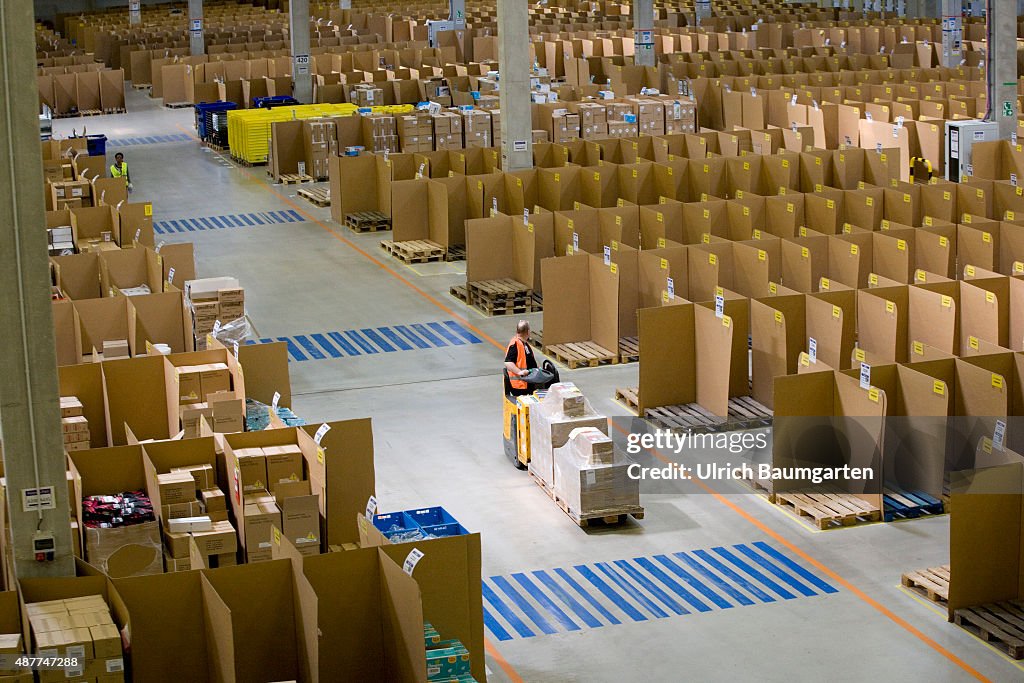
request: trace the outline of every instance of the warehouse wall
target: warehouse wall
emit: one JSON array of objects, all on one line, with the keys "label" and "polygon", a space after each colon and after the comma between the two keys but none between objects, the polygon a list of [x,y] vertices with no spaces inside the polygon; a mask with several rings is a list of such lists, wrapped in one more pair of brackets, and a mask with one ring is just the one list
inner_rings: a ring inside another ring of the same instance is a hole
[{"label": "warehouse wall", "polygon": [[[37,20],[52,21],[57,13],[72,13],[117,7],[122,7],[127,14],[128,8],[128,0],[33,0]],[[173,0],[142,0],[142,5],[167,4]],[[179,0],[174,4],[183,5],[188,4]],[[267,4],[257,0],[251,4]]]}]

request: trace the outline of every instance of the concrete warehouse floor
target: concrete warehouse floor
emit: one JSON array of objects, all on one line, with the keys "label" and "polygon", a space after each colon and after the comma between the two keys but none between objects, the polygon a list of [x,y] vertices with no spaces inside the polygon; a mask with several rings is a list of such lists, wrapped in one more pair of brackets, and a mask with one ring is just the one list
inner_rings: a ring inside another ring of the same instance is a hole
[{"label": "concrete warehouse floor", "polygon": [[[523,472],[515,470],[502,452],[500,368],[504,347],[514,330],[514,317],[487,318],[448,296],[449,286],[464,281],[464,263],[404,266],[378,248],[382,234],[356,235],[330,221],[330,213],[295,197],[296,186],[271,185],[264,168],[243,168],[192,140],[107,147],[125,153],[135,188],[133,201],[153,201],[155,221],[289,210],[297,212],[302,221],[157,235],[157,241],[194,241],[199,276],[236,275],[246,289],[247,310],[263,338],[456,320],[482,342],[291,363],[295,412],[311,421],[373,416],[378,496],[383,511],[442,504],[469,529],[482,535],[486,601],[489,670],[493,681],[862,680],[883,677],[898,681],[1024,680],[1024,668],[944,619],[943,611],[899,588],[901,572],[948,563],[948,516],[815,532],[741,486],[720,485],[722,494],[711,495],[688,483],[676,495],[644,495],[645,520],[589,532],[579,529]],[[164,109],[139,91],[129,90],[127,115],[55,121],[55,134],[66,135],[74,128],[119,139],[192,133],[193,111]],[[598,411],[620,416],[628,413],[612,399],[615,387],[637,385],[636,364],[562,372],[562,378],[576,382]],[[615,562],[682,552],[701,559],[704,580],[689,582],[713,609],[695,610],[682,581],[650,582],[665,572],[637,573],[643,562]],[[765,548],[785,558],[769,566],[742,552]],[[549,597],[571,593],[593,571],[600,575],[555,609]],[[690,553],[741,543],[742,549]],[[558,576],[558,588],[538,589]],[[528,316],[539,329],[542,315]],[[614,581],[619,591],[600,590]]]}]

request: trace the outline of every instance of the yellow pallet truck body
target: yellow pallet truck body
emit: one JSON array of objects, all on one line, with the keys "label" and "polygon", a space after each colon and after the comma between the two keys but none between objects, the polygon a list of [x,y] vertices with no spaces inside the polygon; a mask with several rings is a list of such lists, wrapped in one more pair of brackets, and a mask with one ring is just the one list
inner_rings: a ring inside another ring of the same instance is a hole
[{"label": "yellow pallet truck body", "polygon": [[518,469],[526,469],[530,459],[529,413],[531,407],[536,404],[551,385],[559,381],[558,371],[549,360],[545,360],[541,368],[536,369],[521,379],[530,385],[534,390],[532,394],[517,396],[512,394],[508,373],[502,369],[504,391],[503,392],[503,438],[505,454]]}]

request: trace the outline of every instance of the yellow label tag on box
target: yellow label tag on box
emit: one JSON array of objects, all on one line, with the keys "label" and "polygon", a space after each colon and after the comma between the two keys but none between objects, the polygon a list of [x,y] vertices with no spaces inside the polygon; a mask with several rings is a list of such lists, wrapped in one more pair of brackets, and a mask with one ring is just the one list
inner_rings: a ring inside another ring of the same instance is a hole
[{"label": "yellow label tag on box", "polygon": [[968,342],[971,349],[975,350],[979,350],[979,341],[977,337],[973,336],[969,336]]},{"label": "yellow label tag on box", "polygon": [[948,240],[949,239],[944,236],[940,236],[939,239],[939,246],[943,248],[947,248],[949,243]]},{"label": "yellow label tag on box", "polygon": [[[668,167],[667,170],[667,175],[672,176],[674,175],[674,170],[672,167]],[[669,155],[669,159],[670,161],[674,161],[674,155]]]},{"label": "yellow label tag on box", "polygon": [[833,306],[832,311],[832,315],[834,319],[840,319],[842,313],[841,308],[837,306]]},{"label": "yellow label tag on box", "polygon": [[715,289],[715,296],[718,297],[724,297],[724,288],[720,286],[716,286]]},{"label": "yellow label tag on box", "polygon": [[725,328],[731,327],[731,318],[728,316],[723,316],[722,319],[722,323],[723,327],[727,327]]},{"label": "yellow label tag on box", "polygon": [[949,309],[952,305],[952,298],[946,294],[941,297],[941,306]]},{"label": "yellow label tag on box", "polygon": [[153,215],[153,211],[152,204],[148,203],[144,205],[144,215],[148,217],[152,216]]},{"label": "yellow label tag on box", "polygon": [[707,244],[711,243],[710,242],[710,233],[702,233],[702,243]]},{"label": "yellow label tag on box", "polygon": [[633,178],[637,178],[638,177],[638,173],[637,169],[632,169],[632,176]]},{"label": "yellow label tag on box", "polygon": [[993,388],[999,389],[1003,389],[1004,385],[1004,381],[1002,376],[997,374],[993,373],[991,382]]},{"label": "yellow label tag on box", "polygon": [[964,270],[965,276],[970,277],[975,277],[975,267],[972,265],[967,265]]},{"label": "yellow label tag on box", "polygon": [[933,383],[933,392],[938,395],[943,396],[945,395],[945,383],[939,380],[935,380]]},{"label": "yellow label tag on box", "polygon": [[777,288],[777,284],[773,282],[769,282],[769,292],[772,294],[777,294],[778,289]]},{"label": "yellow label tag on box", "polygon": [[878,278],[877,274],[871,273],[870,272],[868,279],[869,284],[873,286],[877,286],[879,281]]},{"label": "yellow label tag on box", "polygon": [[943,191],[943,200],[946,201],[950,201],[951,199],[951,193],[948,191]]},{"label": "yellow label tag on box", "polygon": [[714,254],[709,254],[708,262],[712,265],[717,265],[717,256]]},{"label": "yellow label tag on box", "polygon": [[924,344],[918,341],[914,341],[912,345],[914,355],[924,355]]},{"label": "yellow label tag on box", "polygon": [[995,303],[996,297],[994,293],[990,291],[985,292],[985,297],[986,303],[990,304]]},{"label": "yellow label tag on box", "polygon": [[963,224],[971,224],[972,220],[971,214],[964,213],[962,220]]},{"label": "yellow label tag on box", "polygon": [[800,237],[807,237],[807,230],[806,226],[801,226],[798,231]]},{"label": "yellow label tag on box", "polygon": [[621,226],[622,224],[622,217],[620,216],[615,216],[615,225],[617,226]]},{"label": "yellow label tag on box", "polygon": [[616,252],[619,248],[619,242],[616,240],[612,240],[610,245],[612,250],[616,250]]},{"label": "yellow label tag on box", "polygon": [[867,197],[866,200],[866,206],[871,207],[873,207],[874,203],[873,197]]},{"label": "yellow label tag on box", "polygon": [[982,235],[983,242],[988,243],[990,243],[992,240],[991,234],[988,232],[983,232]]},{"label": "yellow label tag on box", "polygon": [[657,244],[658,248],[665,248],[667,243],[666,244],[666,239],[660,236],[657,240]]},{"label": "yellow label tag on box", "polygon": [[662,297],[662,301],[667,304],[669,301],[669,295],[667,291],[663,289]]},{"label": "yellow label tag on box", "polygon": [[703,212],[703,218],[705,219],[709,219],[710,217],[710,212],[708,209],[704,209]]},{"label": "yellow label tag on box", "polygon": [[864,350],[860,348],[856,348],[854,352],[854,358],[859,362],[865,362],[866,356]]},{"label": "yellow label tag on box", "polygon": [[850,247],[850,251],[851,255],[858,255],[859,253],[859,246],[855,244],[851,244]]},{"label": "yellow label tag on box", "polygon": [[1024,273],[1024,262],[1016,261],[1013,264],[1013,273],[1018,274]]},{"label": "yellow label tag on box", "polygon": [[774,318],[775,322],[780,324],[783,323],[784,319],[782,312],[776,310],[774,313]]},{"label": "yellow label tag on box", "polygon": [[877,403],[879,402],[879,396],[880,398],[879,390],[873,387],[868,390],[868,396],[870,401]]},{"label": "yellow label tag on box", "polygon": [[830,290],[830,282],[828,278],[822,277],[820,281],[820,289],[825,290]]},{"label": "yellow label tag on box", "polygon": [[933,222],[931,217],[926,215],[923,219],[923,224],[926,226],[932,226]]},{"label": "yellow label tag on box", "polygon": [[883,219],[880,224],[881,230],[886,231],[890,230],[890,223],[888,219]]},{"label": "yellow label tag on box", "polygon": [[766,261],[767,255],[765,251],[763,250],[758,250],[758,257],[759,261]]},{"label": "yellow label tag on box", "polygon": [[534,232],[534,225],[535,224],[529,223],[527,227],[529,232],[532,233]]},{"label": "yellow label tag on box", "polygon": [[905,240],[901,239],[897,239],[897,249],[900,251],[905,251],[906,249],[906,244]]},{"label": "yellow label tag on box", "polygon": [[886,312],[890,314],[895,313],[895,303],[891,301],[886,300],[885,304]]},{"label": "yellow label tag on box", "polygon": [[805,367],[809,367],[810,363],[809,356],[805,353],[801,351],[800,358],[800,364]]},{"label": "yellow label tag on box", "polygon": [[556,182],[560,182],[560,173],[555,173],[554,176],[554,181]]},{"label": "yellow label tag on box", "polygon": [[667,259],[661,258],[660,261],[660,265],[661,269],[666,270],[668,269],[669,265]]},{"label": "yellow label tag on box", "polygon": [[760,230],[758,229],[754,229],[752,233],[752,237],[756,240],[760,240],[762,238],[762,234]]},{"label": "yellow label tag on box", "polygon": [[984,199],[984,192],[981,188],[976,190],[976,195],[977,199]]},{"label": "yellow label tag on box", "polygon": [[617,264],[615,263],[611,263],[610,266],[610,272],[613,274],[617,274],[618,270]]}]

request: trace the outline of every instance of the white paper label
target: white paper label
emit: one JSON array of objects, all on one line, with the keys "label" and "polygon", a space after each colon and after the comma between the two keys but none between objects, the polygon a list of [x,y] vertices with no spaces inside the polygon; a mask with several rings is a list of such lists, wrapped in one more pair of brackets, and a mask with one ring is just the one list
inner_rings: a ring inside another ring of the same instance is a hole
[{"label": "white paper label", "polygon": [[724,316],[724,295],[715,295],[715,311],[716,317],[721,318]]},{"label": "white paper label", "polygon": [[670,299],[674,299],[674,279],[670,277],[666,279],[667,287],[667,291]]},{"label": "white paper label", "polygon": [[413,548],[406,558],[403,564],[403,569],[408,575],[412,576],[414,570],[419,561],[420,561],[425,554],[417,548]]},{"label": "white paper label", "polygon": [[425,167],[425,162],[421,163],[417,172],[417,178],[421,178],[424,177]]},{"label": "white paper label", "polygon": [[869,389],[870,385],[871,367],[866,363],[860,363],[860,387],[864,389]]},{"label": "white paper label", "polygon": [[524,208],[523,213],[523,224],[528,226],[529,222],[529,210]]},{"label": "white paper label", "polygon": [[811,337],[808,342],[808,355],[812,363],[816,363],[817,343],[815,338]]},{"label": "white paper label", "polygon": [[236,359],[238,358],[239,352],[239,344],[236,340],[234,343],[233,341],[233,353]]},{"label": "white paper label", "polygon": [[367,501],[365,511],[365,515],[367,519],[372,519],[376,512],[377,508],[377,501],[374,496],[370,496]]},{"label": "white paper label", "polygon": [[298,175],[306,175],[306,166],[305,161],[298,161],[297,164],[297,171]]},{"label": "white paper label", "polygon": [[164,241],[160,241],[155,247],[154,251],[156,252],[154,253],[159,253],[161,249],[164,245],[165,243]]},{"label": "white paper label", "polygon": [[215,338],[219,332],[221,328],[221,322],[218,320],[216,320],[213,327],[212,334]]},{"label": "white paper label", "polygon": [[578,233],[574,232],[572,239],[573,251],[576,252],[579,250],[579,237]]},{"label": "white paper label", "polygon": [[591,486],[596,485],[597,479],[595,470],[585,470],[585,481],[586,485]]},{"label": "white paper label", "polygon": [[515,140],[513,143],[513,150],[516,152],[523,152],[527,151],[527,140]]},{"label": "white paper label", "polygon": [[315,443],[319,446],[321,443],[322,439],[331,428],[329,424],[325,423],[319,427],[314,436]]},{"label": "white paper label", "polygon": [[281,396],[280,392],[275,392],[273,396],[272,403],[272,409],[276,412],[278,409]]},{"label": "white paper label", "polygon": [[867,121],[873,121],[873,118],[871,113],[869,112],[865,112],[865,117]]},{"label": "white paper label", "polygon": [[304,75],[309,74],[309,63],[310,59],[309,55],[294,55],[294,67],[296,75]]},{"label": "white paper label", "polygon": [[107,673],[113,673],[120,672],[124,671],[124,667],[123,658],[108,659],[105,666]]},{"label": "white paper label", "polygon": [[134,241],[136,242],[140,241],[141,235],[141,228],[137,229],[134,237]]},{"label": "white paper label", "polygon": [[992,442],[994,447],[1002,451],[1005,438],[1006,424],[1003,420],[996,420]]},{"label": "white paper label", "polygon": [[45,487],[22,489],[23,507],[23,511],[26,512],[50,509],[55,509],[55,501],[53,487]]},{"label": "white paper label", "polygon": [[876,142],[876,153],[882,154],[882,149],[883,149],[882,145],[879,141],[877,144]]},{"label": "white paper label", "polygon": [[611,250],[609,246],[604,246],[603,250],[604,254],[604,265],[610,265],[611,261]]},{"label": "white paper label", "polygon": [[1016,187],[1017,185],[1017,176],[1015,173],[1011,173],[1009,179],[1012,186]]},{"label": "white paper label", "polygon": [[171,267],[168,271],[167,280],[168,283],[173,283],[173,281],[175,273],[175,268]]},{"label": "white paper label", "polygon": [[492,210],[493,214],[497,214],[498,212],[498,201],[496,197],[492,197]]}]

